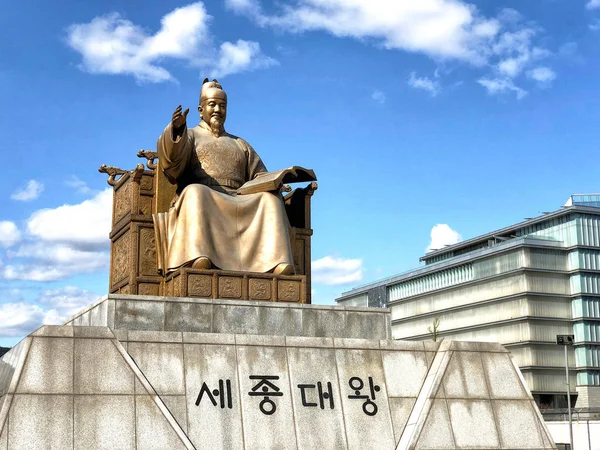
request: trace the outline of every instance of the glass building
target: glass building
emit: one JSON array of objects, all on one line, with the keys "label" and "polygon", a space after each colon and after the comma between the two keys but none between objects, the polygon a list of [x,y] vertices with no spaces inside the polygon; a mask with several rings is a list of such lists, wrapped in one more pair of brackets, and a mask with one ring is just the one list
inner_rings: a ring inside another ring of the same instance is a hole
[{"label": "glass building", "polygon": [[417,269],[344,292],[336,301],[345,306],[374,306],[391,308],[393,337],[397,339],[418,340],[437,338],[500,342],[511,351],[540,407],[549,419],[556,411],[566,407],[566,384],[564,348],[556,344],[556,336],[574,334],[574,346],[568,348],[571,387],[575,409],[586,416],[600,413],[600,194],[572,195],[561,209],[490,233],[430,252],[419,259],[425,264]]}]

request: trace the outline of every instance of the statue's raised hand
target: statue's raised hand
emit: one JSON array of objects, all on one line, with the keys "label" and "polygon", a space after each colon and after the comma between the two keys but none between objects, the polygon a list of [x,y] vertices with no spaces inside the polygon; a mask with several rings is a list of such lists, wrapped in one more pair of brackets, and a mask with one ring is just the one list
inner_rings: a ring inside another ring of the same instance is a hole
[{"label": "statue's raised hand", "polygon": [[182,128],[183,128],[186,123],[187,114],[189,113],[189,108],[187,108],[183,113],[182,111],[182,107],[183,106],[179,105],[173,114],[172,119],[172,126],[174,130],[178,130]]}]

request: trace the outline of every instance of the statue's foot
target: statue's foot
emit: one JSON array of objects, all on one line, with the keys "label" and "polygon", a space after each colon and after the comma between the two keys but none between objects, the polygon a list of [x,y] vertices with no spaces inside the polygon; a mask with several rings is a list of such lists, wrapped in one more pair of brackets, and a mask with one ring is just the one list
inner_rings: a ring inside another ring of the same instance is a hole
[{"label": "statue's foot", "polygon": [[211,268],[212,265],[210,260],[206,257],[199,257],[193,262],[191,267],[194,269],[206,270]]},{"label": "statue's foot", "polygon": [[274,275],[293,275],[295,271],[294,272],[294,267],[292,264],[282,263],[278,265],[277,265],[273,271]]}]

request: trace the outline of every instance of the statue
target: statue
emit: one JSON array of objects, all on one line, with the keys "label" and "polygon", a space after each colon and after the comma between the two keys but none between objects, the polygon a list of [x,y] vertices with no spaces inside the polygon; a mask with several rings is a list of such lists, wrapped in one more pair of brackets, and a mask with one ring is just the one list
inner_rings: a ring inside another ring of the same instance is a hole
[{"label": "statue", "polygon": [[187,129],[186,118],[190,108],[183,111],[181,105],[176,108],[171,120],[158,140],[159,168],[171,183],[177,186],[176,195],[168,212],[154,215],[159,271],[164,275],[184,265],[199,269],[217,268],[224,270],[256,272],[273,272],[278,275],[289,275],[294,273],[288,217],[279,191],[238,195],[237,189],[246,183],[269,173],[258,154],[246,141],[225,131],[224,127],[227,111],[227,95],[218,82],[205,79],[201,89],[199,105],[200,124],[192,129]]}]

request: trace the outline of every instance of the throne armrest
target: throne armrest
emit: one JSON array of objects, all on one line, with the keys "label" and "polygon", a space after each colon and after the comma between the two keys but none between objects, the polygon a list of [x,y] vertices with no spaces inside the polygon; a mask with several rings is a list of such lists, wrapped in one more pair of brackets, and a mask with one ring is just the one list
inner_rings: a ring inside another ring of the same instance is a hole
[{"label": "throne armrest", "polygon": [[296,189],[283,197],[287,215],[291,226],[296,228],[307,229],[311,229],[311,198],[318,187],[316,182],[312,182],[305,187]]}]

